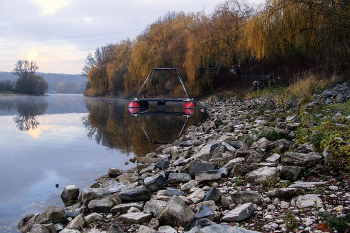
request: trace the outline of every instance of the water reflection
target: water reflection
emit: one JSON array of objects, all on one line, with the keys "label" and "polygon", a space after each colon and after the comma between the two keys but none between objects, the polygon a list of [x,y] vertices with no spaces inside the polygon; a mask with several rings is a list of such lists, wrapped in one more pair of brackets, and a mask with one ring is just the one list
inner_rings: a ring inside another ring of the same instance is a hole
[{"label": "water reflection", "polygon": [[174,111],[156,108],[154,106],[154,109],[150,111],[150,110],[136,114],[131,115],[135,117],[151,144],[155,145],[159,145],[171,143],[180,138],[183,133],[186,126],[191,116],[186,114],[182,111]]},{"label": "water reflection", "polygon": [[30,98],[29,102],[27,98],[11,98],[4,100],[0,100],[0,110],[8,112],[15,111],[16,109],[19,115],[15,116],[13,119],[16,124],[17,128],[22,131],[27,131],[31,129],[36,129],[39,124],[39,122],[36,117],[40,115],[43,115],[48,108],[49,104],[47,98],[43,97],[38,97],[36,98]]},{"label": "water reflection", "polygon": [[34,101],[25,103],[21,102],[17,103],[16,106],[19,116],[15,116],[13,120],[15,121],[16,125],[17,128],[22,131],[27,131],[31,129],[36,129],[39,124],[39,122],[36,118],[36,116],[41,115],[43,115],[47,109],[49,105],[47,99],[41,98]]},{"label": "water reflection", "polygon": [[180,137],[186,126],[197,124],[204,121],[205,117],[200,111],[196,111],[192,116],[186,115],[183,111],[182,105],[160,106],[152,106],[145,112],[135,114],[131,114],[128,110],[127,101],[123,104],[116,104],[115,100],[90,98],[85,100],[90,114],[82,121],[87,130],[87,137],[94,138],[97,143],[112,149],[118,149],[126,153],[132,152],[138,156],[142,156],[156,149],[159,144],[171,143]]}]

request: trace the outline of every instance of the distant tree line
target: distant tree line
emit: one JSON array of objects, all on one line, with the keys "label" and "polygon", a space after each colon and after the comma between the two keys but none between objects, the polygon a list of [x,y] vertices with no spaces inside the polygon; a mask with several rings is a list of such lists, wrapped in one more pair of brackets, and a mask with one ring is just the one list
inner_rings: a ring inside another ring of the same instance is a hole
[{"label": "distant tree line", "polygon": [[181,74],[190,93],[195,97],[231,83],[238,83],[239,74],[267,74],[276,71],[294,73],[309,70],[327,75],[337,73],[344,73],[349,72],[350,62],[350,16],[350,2],[346,0],[267,0],[258,10],[239,0],[229,0],[217,6],[215,12],[209,16],[198,13],[169,13],[149,26],[133,41],[127,39],[116,44],[109,44],[96,49],[94,56],[89,54],[82,72],[89,80],[85,94],[93,96],[100,95],[117,95],[122,92],[129,94],[137,92],[152,68],[161,67],[176,67]]},{"label": "distant tree line", "polygon": [[84,92],[85,88],[85,83],[75,83],[63,82],[59,82],[57,86],[56,91],[58,93],[80,94]]}]

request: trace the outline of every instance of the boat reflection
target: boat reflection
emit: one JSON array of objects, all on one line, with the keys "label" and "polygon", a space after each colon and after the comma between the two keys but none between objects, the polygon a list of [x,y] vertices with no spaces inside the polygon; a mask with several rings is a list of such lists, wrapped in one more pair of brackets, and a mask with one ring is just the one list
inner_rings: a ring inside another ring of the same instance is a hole
[{"label": "boat reflection", "polygon": [[173,142],[181,137],[185,130],[190,118],[195,111],[195,109],[184,109],[180,112],[178,107],[174,106],[170,108],[163,109],[158,106],[148,109],[141,109],[136,112],[134,108],[129,108],[129,111],[136,119],[151,144],[155,145],[159,145],[168,144]]}]

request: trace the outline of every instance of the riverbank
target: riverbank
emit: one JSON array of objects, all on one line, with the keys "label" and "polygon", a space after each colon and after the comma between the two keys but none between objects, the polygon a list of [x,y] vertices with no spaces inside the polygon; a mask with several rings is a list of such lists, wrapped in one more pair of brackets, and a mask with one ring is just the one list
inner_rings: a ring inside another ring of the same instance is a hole
[{"label": "riverbank", "polygon": [[[95,184],[82,190],[75,186],[67,186],[61,196],[66,201],[73,201],[79,199],[79,203],[66,208],[56,207],[49,207],[45,213],[29,215],[20,221],[19,226],[22,232],[124,232],[291,232],[328,232],[332,231],[345,232],[349,228],[350,198],[350,173],[346,164],[349,146],[350,115],[344,115],[336,109],[336,102],[348,106],[350,94],[350,83],[343,83],[330,87],[321,94],[315,95],[313,101],[302,106],[298,100],[284,100],[275,96],[255,98],[249,97],[242,99],[233,97],[222,100],[213,97],[199,104],[200,111],[208,111],[209,119],[201,125],[188,127],[186,134],[172,144],[160,146],[157,150],[144,157],[133,158],[128,162],[135,162],[135,167],[126,171],[110,168],[108,174],[97,179]],[[338,135],[329,135],[327,148],[323,148],[320,144],[325,145],[323,131],[337,131]]]}]

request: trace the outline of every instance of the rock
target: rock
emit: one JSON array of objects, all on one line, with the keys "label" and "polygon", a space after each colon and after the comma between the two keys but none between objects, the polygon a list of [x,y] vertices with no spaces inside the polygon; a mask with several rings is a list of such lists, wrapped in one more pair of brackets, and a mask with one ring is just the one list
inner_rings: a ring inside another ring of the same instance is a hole
[{"label": "rock", "polygon": [[226,164],[225,163],[224,167],[229,169],[233,168],[235,164],[239,163],[243,163],[245,160],[245,158],[239,157],[237,158],[235,158],[231,160]]},{"label": "rock", "polygon": [[249,150],[248,148],[245,144],[243,145],[237,150],[236,149],[235,156],[236,157],[245,157],[249,155]]},{"label": "rock", "polygon": [[109,193],[116,193],[121,191],[127,187],[127,186],[122,183],[115,182],[115,183],[108,185],[110,186],[105,187],[105,188],[108,192]]},{"label": "rock", "polygon": [[31,233],[50,233],[49,230],[42,225],[40,224],[35,224],[30,232]]},{"label": "rock", "polygon": [[167,202],[166,201],[156,200],[151,200],[147,202],[146,202],[143,209],[143,212],[154,215],[153,216],[153,217],[157,217],[165,208],[167,204]]},{"label": "rock", "polygon": [[72,220],[65,228],[66,229],[79,230],[83,229],[84,225],[84,220],[82,214],[80,214]]},{"label": "rock", "polygon": [[67,185],[63,190],[61,196],[61,197],[64,202],[73,200],[77,200],[79,196],[79,187],[75,185]]},{"label": "rock", "polygon": [[124,214],[128,212],[128,211],[131,207],[135,207],[139,209],[142,209],[143,207],[143,203],[138,203],[134,202],[136,203],[130,203],[120,204],[115,206],[111,209],[111,213],[114,215],[120,213],[120,214]]},{"label": "rock", "polygon": [[295,183],[290,185],[289,188],[312,188],[319,185],[324,185],[328,182],[310,182],[296,181]]},{"label": "rock", "polygon": [[107,230],[107,233],[124,233],[124,231],[115,224],[110,225],[112,226]]},{"label": "rock", "polygon": [[[60,231],[60,233],[79,233],[81,232],[77,230],[67,229],[62,229],[64,230]],[[96,233],[95,231],[94,233]]]},{"label": "rock", "polygon": [[265,182],[265,180],[270,179],[268,180],[276,181],[277,179],[277,177],[278,169],[274,167],[263,167],[253,171],[246,174],[246,181],[253,183],[259,183],[261,184]]},{"label": "rock", "polygon": [[218,210],[218,208],[213,200],[208,200],[210,201],[204,201],[199,203],[195,205],[196,207],[194,209],[195,213],[196,211],[197,213],[202,206],[207,206],[213,210],[214,211]]},{"label": "rock", "polygon": [[169,165],[170,162],[168,158],[164,158],[163,160],[158,163],[157,163],[156,167],[162,170],[166,169],[170,166]]},{"label": "rock", "polygon": [[142,225],[141,225],[138,230],[137,232],[140,233],[156,233],[159,232],[149,227]]},{"label": "rock", "polygon": [[63,223],[67,220],[64,208],[56,206],[50,206],[46,209],[45,213],[42,214],[37,218],[36,223],[43,224],[54,223],[52,224],[59,223]]},{"label": "rock", "polygon": [[200,161],[196,161],[196,162],[191,168],[189,172],[189,175],[193,177],[194,176],[196,172],[203,171],[215,170],[217,167],[218,166],[214,163],[205,163]]},{"label": "rock", "polygon": [[236,163],[232,169],[229,175],[229,177],[235,177],[244,176],[248,173],[252,171],[257,169],[258,167],[257,165],[253,164],[248,164]]},{"label": "rock", "polygon": [[208,192],[205,197],[204,200],[205,201],[213,200],[215,202],[219,202],[221,200],[222,192],[215,187],[212,187]]},{"label": "rock", "polygon": [[178,183],[178,182],[182,183],[190,181],[191,179],[190,175],[186,173],[170,173],[169,175],[168,182],[171,183]]},{"label": "rock", "polygon": [[119,197],[119,193],[115,193],[113,194],[109,196],[108,195],[108,200],[112,202],[113,204],[114,205],[112,206],[117,205],[122,203],[122,201]]},{"label": "rock", "polygon": [[109,213],[111,209],[114,205],[115,204],[111,201],[110,201],[108,197],[104,197],[106,198],[99,199],[95,199],[90,201],[88,205],[88,207],[92,212],[105,213]]},{"label": "rock", "polygon": [[315,194],[305,194],[307,195],[298,196],[293,198],[291,202],[291,205],[294,205],[299,207],[300,208],[316,207],[321,208],[323,207],[323,203],[321,199]]},{"label": "rock", "polygon": [[109,168],[108,173],[109,176],[113,178],[115,178],[121,175],[123,172],[122,170],[115,168]]},{"label": "rock", "polygon": [[290,199],[295,196],[299,195],[304,194],[304,190],[299,188],[276,188],[276,189],[269,191],[266,194],[267,196],[272,198],[275,197],[283,199]]},{"label": "rock", "polygon": [[322,157],[319,153],[315,152],[311,152],[307,154],[302,153],[290,152],[286,152],[285,154],[284,152],[285,159],[281,162],[285,165],[300,166],[307,167],[307,168],[312,166],[322,161]]},{"label": "rock", "polygon": [[208,171],[201,171],[196,173],[195,176],[195,180],[198,181],[204,181],[217,180],[221,178],[221,172],[220,174],[219,170],[212,170]]},{"label": "rock", "polygon": [[190,180],[190,181],[182,185],[181,184],[180,190],[182,191],[186,191],[191,189],[192,188],[197,186],[198,185],[198,181],[192,180]]},{"label": "rock", "polygon": [[120,182],[124,184],[128,184],[137,182],[139,178],[140,177],[132,173],[123,173],[123,174],[117,177],[116,179]]},{"label": "rock", "polygon": [[173,227],[177,226],[181,226],[185,225],[187,221],[191,221],[190,220],[194,215],[193,211],[192,211],[182,199],[177,196],[173,196],[166,207],[163,211],[158,217],[158,222],[159,220],[160,225],[169,225]]},{"label": "rock", "polygon": [[148,177],[144,179],[144,183],[149,190],[153,191],[153,192],[163,188],[168,185],[168,183],[165,178],[161,175],[160,176],[154,177]]},{"label": "rock", "polygon": [[254,207],[253,203],[246,203],[242,205],[229,212],[221,218],[221,221],[226,222],[240,221],[244,219],[249,218],[254,212]]},{"label": "rock", "polygon": [[166,190],[159,190],[157,194],[159,196],[175,196],[173,195],[181,196],[185,194],[181,191],[176,189],[168,189]]},{"label": "rock", "polygon": [[147,222],[152,218],[152,214],[148,214],[140,212],[135,212],[137,213],[132,213],[120,215],[119,218],[122,221],[127,224],[141,224]]},{"label": "rock", "polygon": [[157,218],[153,218],[149,221],[148,226],[148,227],[154,229],[158,227],[159,227],[159,222]]},{"label": "rock", "polygon": [[97,213],[92,213],[85,217],[85,221],[88,223],[93,223],[91,222],[99,221],[103,219],[103,216]]},{"label": "rock", "polygon": [[150,200],[151,196],[151,192],[150,190],[145,188],[141,188],[141,189],[136,188],[134,189],[124,190],[118,194],[119,198],[124,202],[124,201],[128,202],[146,201]]},{"label": "rock", "polygon": [[281,156],[279,154],[275,153],[274,154],[266,159],[267,162],[276,163],[278,163],[280,159]]},{"label": "rock", "polygon": [[204,200],[204,199],[206,195],[206,193],[201,189],[197,189],[197,190],[193,192],[190,196],[186,197],[191,201],[192,201],[192,203],[196,204]]},{"label": "rock", "polygon": [[24,218],[20,220],[17,227],[22,233],[26,233],[30,231],[35,223],[36,223],[38,218],[39,218],[40,214],[29,214],[24,217]]},{"label": "rock", "polygon": [[283,166],[283,168],[281,170],[281,175],[282,179],[290,180],[292,182],[296,181],[303,170],[303,168],[298,166]]},{"label": "rock", "polygon": [[255,191],[247,190],[243,190],[245,191],[236,191],[234,192],[230,195],[233,202],[234,203],[237,205],[241,204],[250,203],[257,204],[261,202],[261,195],[259,192]]},{"label": "rock", "polygon": [[128,211],[127,214],[132,213],[141,212],[140,209],[139,209],[135,207],[131,207]]},{"label": "rock", "polygon": [[210,208],[207,206],[202,206],[198,212],[190,221],[183,230],[188,231],[194,227],[197,220],[205,218],[209,219],[210,221],[214,221],[215,215],[214,211]]},{"label": "rock", "polygon": [[108,193],[108,191],[106,189],[102,188],[87,188],[83,189],[80,195],[79,200],[81,200],[81,203],[86,204],[88,204],[88,202],[94,199],[100,198],[107,195]]},{"label": "rock", "polygon": [[264,158],[264,154],[254,150],[250,150],[249,156],[246,158],[246,162],[247,164],[258,163],[262,162]]},{"label": "rock", "polygon": [[178,233],[176,232],[178,231],[173,228],[169,226],[161,226],[160,228],[159,226],[158,232],[165,233]]}]

